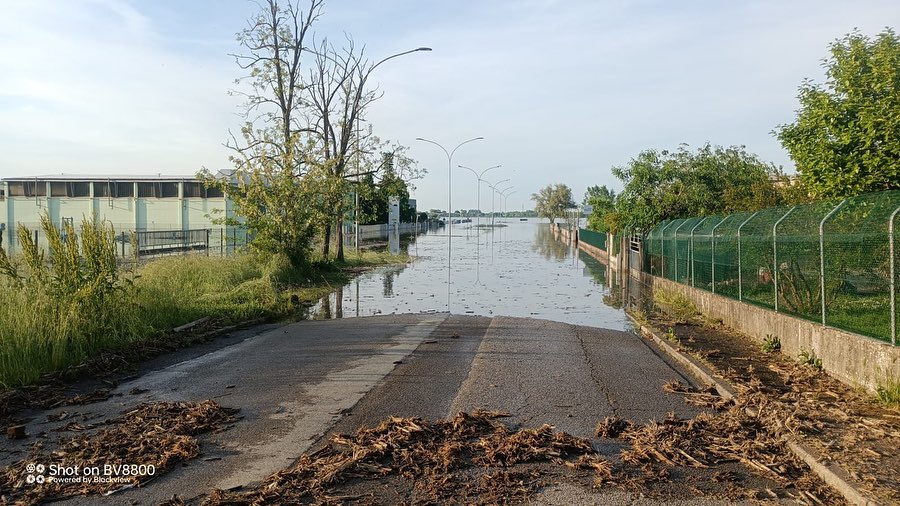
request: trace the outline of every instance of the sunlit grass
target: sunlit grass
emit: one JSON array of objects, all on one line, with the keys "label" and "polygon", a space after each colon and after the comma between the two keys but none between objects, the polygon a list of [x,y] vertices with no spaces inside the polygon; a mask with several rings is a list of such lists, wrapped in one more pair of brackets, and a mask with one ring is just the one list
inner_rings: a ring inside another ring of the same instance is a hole
[{"label": "sunlit grass", "polygon": [[[317,262],[303,269],[294,268],[282,257],[246,252],[227,258],[196,256],[182,256],[157,259],[141,266],[132,272],[117,271],[116,289],[106,294],[88,293],[89,301],[76,296],[62,297],[52,283],[30,283],[23,287],[0,273],[0,389],[31,384],[47,373],[63,370],[107,351],[115,351],[154,342],[166,343],[173,328],[205,317],[213,318],[222,325],[261,317],[287,315],[294,307],[290,299],[293,294],[302,304],[314,302],[348,281],[353,273],[380,265],[407,262],[409,257],[382,252],[366,251],[359,254],[348,252],[345,262]],[[48,262],[45,274],[49,276],[54,271]],[[13,258],[13,265],[22,262]]]}]

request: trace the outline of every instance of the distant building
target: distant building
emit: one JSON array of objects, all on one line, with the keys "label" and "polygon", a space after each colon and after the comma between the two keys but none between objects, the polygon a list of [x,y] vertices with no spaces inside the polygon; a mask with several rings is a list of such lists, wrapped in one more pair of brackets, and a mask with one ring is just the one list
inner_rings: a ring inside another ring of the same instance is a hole
[{"label": "distant building", "polygon": [[[121,175],[63,175],[11,178],[0,179],[0,224],[4,225],[2,245],[12,251],[17,247],[16,230],[18,225],[23,224],[33,230],[39,230],[41,217],[46,213],[55,225],[60,226],[66,221],[71,221],[77,228],[83,219],[95,216],[98,221],[105,220],[112,224],[117,234],[124,232],[209,230],[209,249],[225,251],[224,241],[239,234],[243,235],[243,231],[213,223],[213,219],[234,216],[234,205],[219,189],[207,187],[195,177],[163,175],[147,176]],[[47,248],[43,233],[38,233],[39,246]]]}]

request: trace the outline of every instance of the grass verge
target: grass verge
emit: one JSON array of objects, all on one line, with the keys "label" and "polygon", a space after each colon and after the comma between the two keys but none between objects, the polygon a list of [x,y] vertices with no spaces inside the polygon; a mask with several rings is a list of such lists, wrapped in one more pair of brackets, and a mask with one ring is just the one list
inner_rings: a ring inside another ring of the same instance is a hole
[{"label": "grass verge", "polygon": [[[140,350],[173,349],[188,343],[172,336],[172,328],[206,317],[211,319],[210,325],[222,326],[262,317],[277,317],[291,314],[297,306],[312,303],[347,281],[355,274],[375,266],[407,262],[409,257],[378,252],[364,252],[348,255],[344,262],[314,263],[302,269],[293,268],[285,258],[246,252],[228,258],[189,256],[162,258],[128,271],[116,265],[113,251],[112,262],[90,258],[105,255],[81,250],[76,242],[66,245],[64,239],[48,263],[40,254],[30,260],[0,258],[0,395],[5,390],[36,383],[47,374],[62,375],[108,352],[132,356],[147,355]],[[72,258],[70,264],[60,266],[63,258]],[[102,268],[89,268],[94,264],[103,264]]]}]

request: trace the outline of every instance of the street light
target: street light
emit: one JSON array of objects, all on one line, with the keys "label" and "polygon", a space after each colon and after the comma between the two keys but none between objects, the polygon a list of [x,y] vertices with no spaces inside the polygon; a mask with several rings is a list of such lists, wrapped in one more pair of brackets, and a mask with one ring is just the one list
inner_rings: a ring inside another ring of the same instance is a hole
[{"label": "street light", "polygon": [[[364,87],[369,75],[379,66],[383,63],[391,59],[415,52],[428,51],[432,51],[431,47],[421,47],[391,55],[377,62],[361,77],[359,86],[354,101],[354,108],[356,116],[356,179],[355,204],[355,244],[357,255],[359,252],[360,228],[359,219],[359,196],[360,170],[359,159],[360,155],[359,136],[359,125],[360,119],[359,114],[359,104],[361,100]],[[349,123],[352,125],[353,121]]]},{"label": "street light", "polygon": [[[489,182],[487,186],[491,187],[494,192],[498,192],[497,187],[502,183],[510,181],[511,179],[507,178],[491,185]],[[494,201],[494,196],[492,192],[492,215],[491,226],[493,229],[494,225],[495,210]]]},{"label": "street light", "polygon": [[512,191],[504,197],[504,204],[501,208],[501,214],[503,214],[503,209],[506,208],[508,213],[508,208],[506,205],[507,200],[510,195],[517,193],[516,191]]},{"label": "street light", "polygon": [[449,151],[440,144],[434,141],[417,136],[416,140],[426,142],[438,146],[444,152],[448,159],[448,221],[447,225],[448,229],[448,269],[447,273],[448,281],[448,314],[451,314],[451,268],[452,246],[452,156],[460,147],[468,143],[485,139],[479,136],[462,142],[456,146],[453,150]]},{"label": "street light", "polygon": [[486,168],[479,173],[476,170],[466,166],[458,165],[458,167],[468,170],[473,173],[476,177],[477,208],[479,212],[478,221],[477,227],[480,227],[480,216],[481,212],[480,207],[480,183],[485,181],[482,176],[489,171],[496,168],[500,168],[502,165],[499,164],[494,166]]},{"label": "street light", "polygon": [[506,192],[515,187],[513,186],[515,185],[510,185],[510,186],[502,190],[498,191],[499,198],[498,199],[501,207],[500,211],[502,217],[503,211],[503,204]]}]

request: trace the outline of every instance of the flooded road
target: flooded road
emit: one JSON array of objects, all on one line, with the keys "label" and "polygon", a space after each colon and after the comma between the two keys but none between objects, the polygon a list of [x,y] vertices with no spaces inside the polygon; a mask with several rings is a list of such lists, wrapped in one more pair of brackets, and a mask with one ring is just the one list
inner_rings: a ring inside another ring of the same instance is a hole
[{"label": "flooded road", "polygon": [[[526,317],[619,330],[628,328],[627,319],[622,311],[604,304],[603,299],[608,293],[607,269],[604,264],[554,238],[549,223],[534,219],[524,222],[507,218],[502,223],[506,227],[484,228],[466,228],[469,224],[453,226],[451,272],[450,309],[453,314]],[[392,314],[448,312],[447,269],[448,239],[445,229],[428,232],[410,240],[406,248],[412,260],[408,265],[381,268],[365,274],[338,290],[311,309],[310,318],[323,319]]]}]

